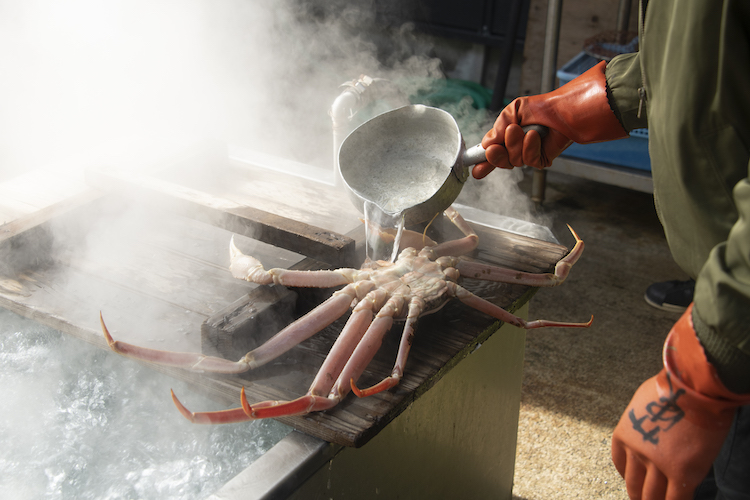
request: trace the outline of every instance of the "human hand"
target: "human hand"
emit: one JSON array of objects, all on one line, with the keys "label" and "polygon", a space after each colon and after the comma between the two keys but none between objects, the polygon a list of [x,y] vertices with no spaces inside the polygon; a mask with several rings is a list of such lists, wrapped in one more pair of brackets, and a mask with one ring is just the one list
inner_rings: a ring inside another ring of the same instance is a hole
[{"label": "human hand", "polygon": [[[643,383],[637,391],[621,418],[612,436],[612,459],[618,471],[625,480],[628,494],[632,500],[644,499],[653,500],[691,500],[696,488],[706,476],[721,448],[729,430],[734,412],[730,411],[722,417],[726,424],[718,427],[699,425],[687,417],[687,408],[697,402],[687,402],[690,397],[683,388],[677,388],[666,370],[662,370],[659,374]],[[710,419],[712,413],[706,412],[705,418]]]},{"label": "human hand", "polygon": [[539,113],[534,113],[533,109],[544,105],[544,96],[533,96],[516,99],[503,110],[491,130],[487,132],[482,141],[487,161],[476,165],[473,170],[474,178],[482,178],[491,172],[495,167],[507,169],[526,165],[541,169],[550,166],[552,161],[573,142],[556,129],[549,129],[543,136],[537,129],[531,129],[526,132],[524,128],[546,121],[542,117],[536,118]]},{"label": "human hand", "polygon": [[[549,93],[533,96],[517,98],[503,109],[492,128],[483,138],[482,145],[486,151],[487,161],[476,165],[472,172],[475,178],[483,178],[495,168],[511,168],[526,165],[541,169],[550,166],[553,160],[573,142],[584,144],[627,137],[627,133],[623,128],[611,109],[607,96],[606,81],[604,73],[605,63],[602,62],[565,85]],[[523,127],[529,125],[540,125],[549,128],[548,134],[543,138],[535,131],[524,132]]]},{"label": "human hand", "polygon": [[612,438],[612,459],[618,471],[625,479],[628,493],[632,500],[688,500],[693,498],[693,492],[708,473],[726,438],[738,406],[750,403],[750,395],[735,394],[724,387],[714,368],[707,360],[703,348],[693,331],[692,304],[671,330],[664,347],[664,369],[639,387],[617,425]]}]

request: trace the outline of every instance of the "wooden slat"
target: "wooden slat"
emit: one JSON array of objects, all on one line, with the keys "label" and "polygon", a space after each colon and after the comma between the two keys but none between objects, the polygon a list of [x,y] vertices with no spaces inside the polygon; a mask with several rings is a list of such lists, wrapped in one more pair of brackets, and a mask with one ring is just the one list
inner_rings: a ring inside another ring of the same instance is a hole
[{"label": "wooden slat", "polygon": [[246,200],[252,200],[251,204],[256,208],[296,220],[301,221],[343,234],[348,234],[351,229],[359,225],[362,214],[354,208],[343,189],[272,171],[246,165],[238,166],[230,163],[226,168],[213,175],[213,179],[201,179],[200,189],[208,190],[218,196],[241,203],[248,204]]},{"label": "wooden slat", "polygon": [[64,170],[46,169],[40,171],[28,173],[4,182],[0,186],[0,243],[40,225],[45,222],[92,201],[101,196],[100,192],[86,185],[75,173]]},{"label": "wooden slat", "polygon": [[97,186],[113,188],[119,185],[138,191],[141,195],[155,196],[160,204],[182,214],[225,229],[315,258],[339,267],[353,261],[355,243],[351,238],[313,226],[248,206],[239,204],[183,185],[140,174],[120,172],[116,173],[93,170],[88,172],[88,179]]}]

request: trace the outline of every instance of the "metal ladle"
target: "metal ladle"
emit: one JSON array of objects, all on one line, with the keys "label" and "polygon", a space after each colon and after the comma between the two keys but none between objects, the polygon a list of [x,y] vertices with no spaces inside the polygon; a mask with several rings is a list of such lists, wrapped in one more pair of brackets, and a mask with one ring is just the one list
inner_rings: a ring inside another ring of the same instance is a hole
[{"label": "metal ladle", "polygon": [[470,167],[486,160],[484,148],[480,144],[467,149],[457,123],[450,113],[440,109],[422,105],[409,105],[378,115],[356,128],[342,143],[338,153],[340,173],[353,204],[364,214],[365,202],[374,203],[383,212],[390,215],[403,214],[404,222],[407,226],[427,221],[450,206],[458,196],[470,173]]}]

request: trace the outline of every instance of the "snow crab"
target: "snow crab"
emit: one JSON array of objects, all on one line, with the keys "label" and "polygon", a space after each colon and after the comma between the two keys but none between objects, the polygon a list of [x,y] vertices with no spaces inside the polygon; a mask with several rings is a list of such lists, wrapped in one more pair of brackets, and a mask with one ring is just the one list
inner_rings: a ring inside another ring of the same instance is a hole
[{"label": "snow crab", "polygon": [[[457,257],[473,250],[478,245],[478,236],[457,211],[450,207],[444,214],[464,233],[462,238],[438,244],[418,233],[406,231],[402,239],[402,250],[394,262],[366,261],[360,269],[345,268],[319,271],[265,270],[259,261],[240,252],[232,240],[230,244],[230,271],[234,277],[261,284],[276,284],[294,287],[343,287],[314,309],[283,329],[265,343],[236,361],[195,353],[170,352],[141,347],[114,340],[100,317],[103,333],[111,349],[119,354],[150,362],[192,370],[230,374],[244,372],[262,366],[323,329],[352,309],[351,314],[306,394],[292,401],[272,401],[250,404],[242,388],[240,408],[214,412],[191,412],[172,394],[173,401],[181,413],[194,423],[226,423],[303,414],[331,409],[351,392],[364,397],[395,387],[403,375],[418,318],[441,308],[452,298],[504,322],[527,329],[546,327],[588,327],[593,322],[573,323],[542,320],[526,321],[475,295],[456,283],[461,276],[540,287],[554,286],[563,282],[583,251],[584,243],[569,226],[576,242],[570,252],[557,263],[553,273],[535,274],[481,264]],[[405,320],[394,366],[390,375],[372,387],[359,389],[356,382],[378,350],[385,335],[397,319]]]}]

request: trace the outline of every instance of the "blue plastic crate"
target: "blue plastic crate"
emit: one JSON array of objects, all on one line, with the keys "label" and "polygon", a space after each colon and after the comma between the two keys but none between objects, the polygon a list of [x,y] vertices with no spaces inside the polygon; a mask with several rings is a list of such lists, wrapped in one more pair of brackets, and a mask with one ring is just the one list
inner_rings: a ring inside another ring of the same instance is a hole
[{"label": "blue plastic crate", "polygon": [[[643,129],[632,130],[629,137],[621,140],[585,145],[573,144],[563,152],[562,156],[579,159],[586,160],[649,171],[651,170],[650,159],[648,152],[648,129]],[[597,64],[599,60],[582,51],[556,72],[562,86]]]},{"label": "blue plastic crate", "polygon": [[596,65],[600,60],[589,55],[584,52],[581,52],[569,61],[561,68],[556,73],[561,86],[569,82],[575,78]]}]

